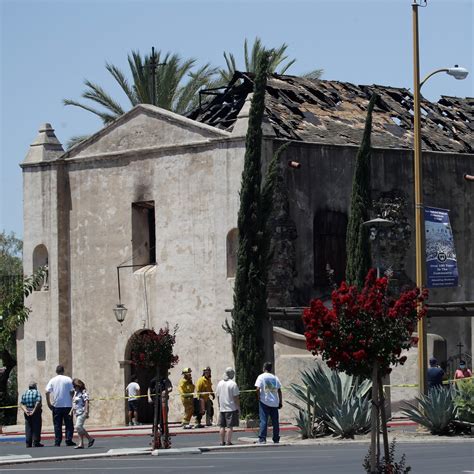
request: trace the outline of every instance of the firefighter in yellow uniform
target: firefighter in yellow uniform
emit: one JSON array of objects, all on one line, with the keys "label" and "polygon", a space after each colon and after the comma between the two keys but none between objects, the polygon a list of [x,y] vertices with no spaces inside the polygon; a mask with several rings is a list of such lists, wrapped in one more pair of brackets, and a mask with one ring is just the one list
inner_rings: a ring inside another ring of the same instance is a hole
[{"label": "firefighter in yellow uniform", "polygon": [[197,417],[197,421],[196,428],[203,428],[203,425],[201,423],[202,416],[206,413],[206,426],[212,426],[212,422],[214,414],[212,399],[211,401],[210,397],[215,400],[215,396],[213,392],[211,376],[211,370],[209,366],[205,368],[204,367],[202,376],[197,380],[196,384],[196,388],[197,396],[199,400],[200,404],[200,412]]},{"label": "firefighter in yellow uniform", "polygon": [[194,396],[195,386],[192,380],[192,372],[190,368],[184,368],[182,371],[183,378],[179,381],[178,390],[181,396],[181,400],[183,404],[184,410],[184,416],[182,422],[182,427],[186,429],[192,429],[190,422],[194,412],[194,404],[193,400]]}]

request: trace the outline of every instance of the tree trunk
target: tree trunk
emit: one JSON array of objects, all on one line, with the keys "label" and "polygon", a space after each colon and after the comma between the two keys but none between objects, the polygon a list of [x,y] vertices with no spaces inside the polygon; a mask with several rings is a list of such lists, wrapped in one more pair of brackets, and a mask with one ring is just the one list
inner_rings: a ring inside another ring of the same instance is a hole
[{"label": "tree trunk", "polygon": [[2,360],[5,368],[4,372],[0,374],[0,396],[6,396],[9,377],[11,372],[16,365],[16,360],[12,355],[7,349],[3,349],[0,354]]},{"label": "tree trunk", "polygon": [[381,419],[382,425],[382,429],[384,449],[385,464],[387,467],[390,463],[389,444],[388,440],[387,421],[385,407],[385,399],[382,381],[382,379],[379,375],[378,381],[379,383],[379,398]]},{"label": "tree trunk", "polygon": [[160,419],[161,397],[161,388],[160,371],[157,367],[156,374],[155,393],[154,406],[153,429],[153,449],[161,449],[161,440]]},{"label": "tree trunk", "polygon": [[378,365],[379,364],[375,363],[373,368],[372,377],[372,397],[371,420],[371,437],[370,460],[370,473],[377,473],[379,455],[378,450],[378,441],[379,437],[378,426],[378,419],[379,415],[378,410],[378,399],[379,395],[378,390]]}]

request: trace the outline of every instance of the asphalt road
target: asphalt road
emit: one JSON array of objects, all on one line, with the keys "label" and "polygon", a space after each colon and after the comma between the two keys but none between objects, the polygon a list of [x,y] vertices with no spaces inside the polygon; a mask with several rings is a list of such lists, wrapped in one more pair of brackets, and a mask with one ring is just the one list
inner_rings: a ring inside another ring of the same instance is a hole
[{"label": "asphalt road", "polygon": [[[29,455],[34,457],[66,456],[71,455],[94,454],[105,453],[111,449],[128,448],[145,448],[150,446],[151,436],[117,436],[115,437],[97,437],[93,447],[81,450],[77,450],[72,447],[68,447],[63,444],[61,447],[54,447],[54,439],[41,441],[46,446],[42,448],[26,448],[24,441],[14,442],[0,442],[0,456],[15,455]],[[219,435],[216,433],[209,434],[203,433],[194,433],[190,435],[180,434],[172,437],[172,448],[178,448],[204,446],[211,446],[219,444]],[[235,440],[239,436],[234,436]],[[242,435],[237,432],[236,435]]]},{"label": "asphalt road", "polygon": [[[363,473],[362,461],[367,451],[367,445],[335,445],[277,446],[269,448],[258,448],[236,451],[230,449],[205,453],[167,456],[139,456],[115,458],[65,461],[36,463],[31,465],[0,466],[0,473],[17,472],[85,473],[89,472],[94,474],[116,472],[140,474],[149,472],[166,473],[222,472],[227,474],[238,473],[253,473],[257,474],[274,473],[291,473],[354,474]],[[474,443],[398,443],[397,453],[407,453],[407,463],[415,474],[437,474],[474,473]],[[181,435],[179,444],[196,446],[196,435],[192,436]],[[210,435],[200,435],[204,445]],[[126,438],[127,446],[131,446],[131,438]],[[134,442],[138,443],[141,438],[135,438]],[[177,441],[173,447],[180,447]]]}]

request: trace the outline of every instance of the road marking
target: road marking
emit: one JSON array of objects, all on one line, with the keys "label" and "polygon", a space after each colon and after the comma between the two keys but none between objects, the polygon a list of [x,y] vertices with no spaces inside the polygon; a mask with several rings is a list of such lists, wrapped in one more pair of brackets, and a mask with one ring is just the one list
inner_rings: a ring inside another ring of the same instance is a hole
[{"label": "road marking", "polygon": [[[167,470],[173,469],[176,470],[183,470],[183,466],[163,466],[163,467],[152,464],[154,465],[139,467],[141,466],[115,467],[80,467],[74,466],[73,468],[64,466],[55,468],[50,467],[46,468],[30,467],[32,468],[20,468],[0,469],[0,472],[30,471],[45,471],[49,472],[54,471],[64,471],[69,470],[80,471],[98,471],[115,470],[113,471],[121,470],[125,470],[129,472],[132,470],[134,471],[139,469],[144,470],[150,470],[157,471],[166,469]],[[206,465],[204,466],[186,466],[185,469],[186,471],[190,470],[207,469],[215,468],[217,466],[211,465]]]}]

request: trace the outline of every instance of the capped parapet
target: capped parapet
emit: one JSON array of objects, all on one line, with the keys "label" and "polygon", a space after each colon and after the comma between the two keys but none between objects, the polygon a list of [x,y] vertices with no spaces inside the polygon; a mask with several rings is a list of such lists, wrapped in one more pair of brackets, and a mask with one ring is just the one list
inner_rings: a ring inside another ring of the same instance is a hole
[{"label": "capped parapet", "polygon": [[29,163],[35,163],[54,160],[60,157],[64,152],[62,145],[57,138],[52,127],[48,122],[39,127],[38,135],[32,144],[31,144],[27,154],[23,162],[24,164]]}]

